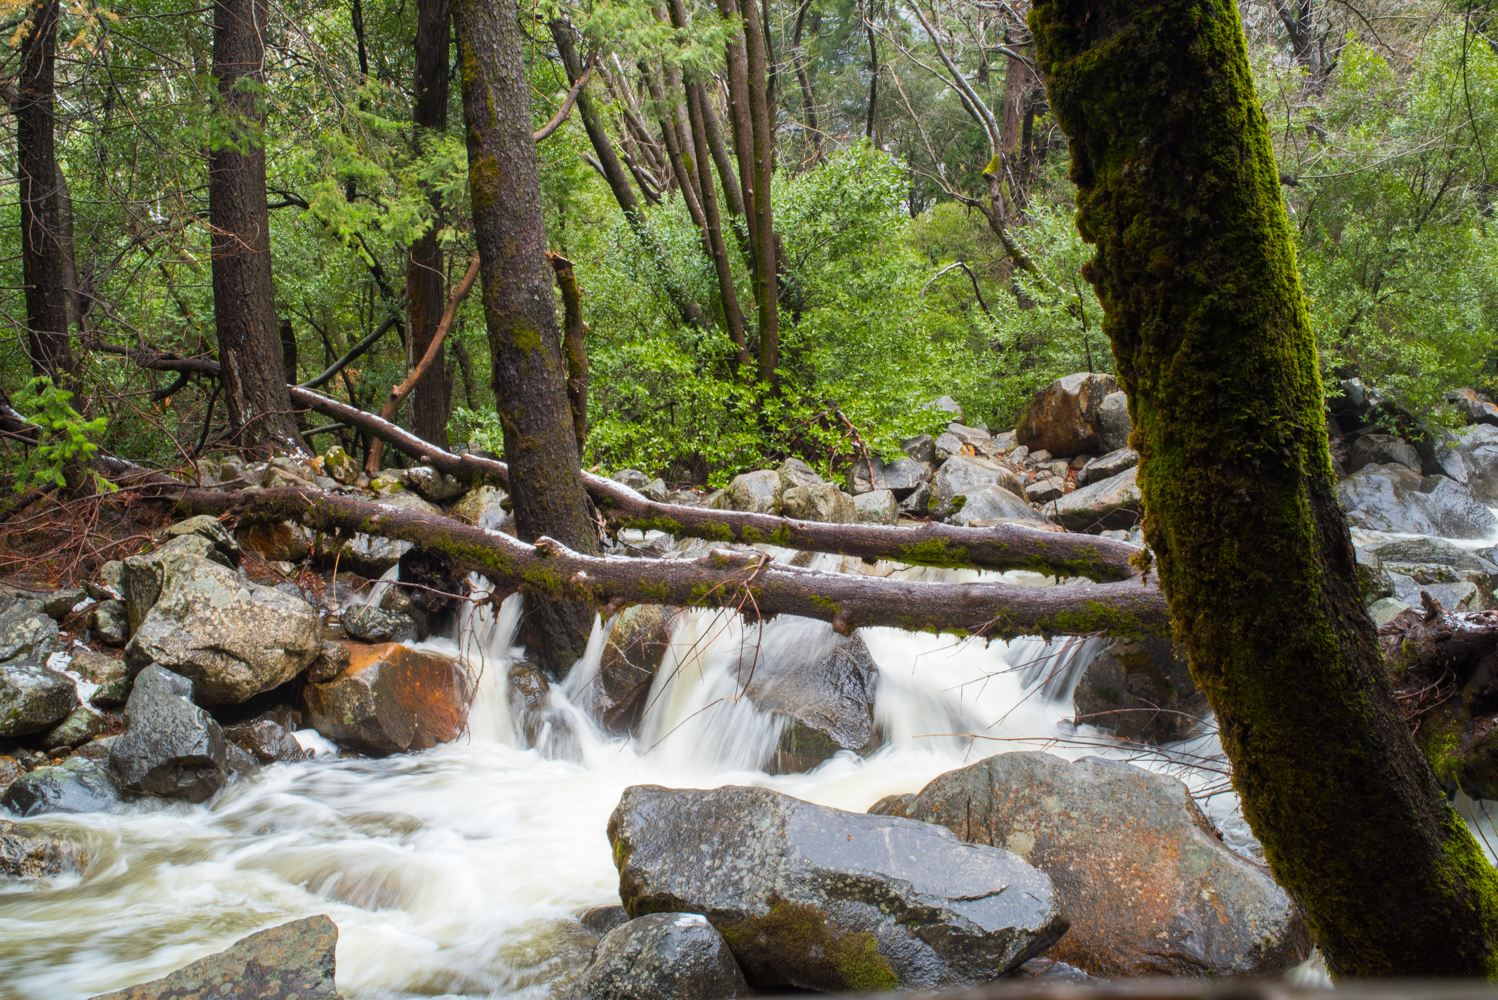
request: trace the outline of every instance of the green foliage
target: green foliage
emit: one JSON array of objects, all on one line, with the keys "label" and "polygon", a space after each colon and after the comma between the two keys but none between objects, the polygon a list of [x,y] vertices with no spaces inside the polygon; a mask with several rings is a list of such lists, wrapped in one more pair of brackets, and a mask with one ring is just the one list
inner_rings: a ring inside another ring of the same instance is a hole
[{"label": "green foliage", "polygon": [[[50,378],[38,377],[27,383],[13,398],[16,411],[41,429],[40,442],[14,466],[14,490],[19,493],[30,487],[53,485],[60,487],[67,485],[67,474],[88,461],[99,449],[92,437],[102,434],[108,422],[105,416],[86,421],[70,404],[74,394],[55,385]],[[102,489],[114,489],[111,483],[94,476]]]}]

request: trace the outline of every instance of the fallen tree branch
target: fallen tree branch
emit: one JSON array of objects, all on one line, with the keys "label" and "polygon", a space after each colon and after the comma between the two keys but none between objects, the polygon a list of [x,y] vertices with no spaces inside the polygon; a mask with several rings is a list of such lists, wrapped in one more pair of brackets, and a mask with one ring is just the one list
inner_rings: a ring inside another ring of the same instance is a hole
[{"label": "fallen tree branch", "polygon": [[623,559],[583,555],[545,537],[532,546],[514,538],[423,511],[392,507],[309,489],[285,488],[232,492],[149,486],[138,476],[143,494],[175,502],[180,514],[230,515],[249,522],[299,521],[315,531],[372,534],[407,542],[444,555],[457,571],[481,573],[495,583],[498,594],[523,590],[551,599],[586,600],[608,613],[639,603],[702,607],[736,607],[748,600],[764,618],[785,614],[828,621],[843,635],[858,627],[877,626],[1004,639],[1022,635],[1163,633],[1169,626],[1169,614],[1162,594],[1151,580],[1032,588],[999,583],[929,583],[820,572],[770,562],[761,554],[716,550],[697,560]]},{"label": "fallen tree branch", "polygon": [[392,316],[353,346],[348,352],[336,361],[323,372],[309,381],[299,384],[298,388],[315,389],[329,381],[345,367],[371,348],[384,334],[397,325],[399,318]]},{"label": "fallen tree branch", "polygon": [[1470,676],[1479,660],[1498,651],[1498,611],[1452,612],[1445,609],[1427,591],[1421,590],[1422,608],[1406,610],[1378,628],[1379,641],[1387,663],[1397,672],[1434,675],[1451,666],[1462,679]]}]

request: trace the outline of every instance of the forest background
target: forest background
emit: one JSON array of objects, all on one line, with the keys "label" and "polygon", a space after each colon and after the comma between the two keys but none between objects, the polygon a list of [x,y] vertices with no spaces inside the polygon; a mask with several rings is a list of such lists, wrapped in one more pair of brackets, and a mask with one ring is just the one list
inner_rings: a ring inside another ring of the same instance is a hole
[{"label": "forest background", "polygon": [[[522,5],[535,128],[567,115],[538,145],[549,248],[575,265],[590,371],[585,465],[662,474],[674,485],[713,484],[796,453],[827,473],[950,419],[930,401],[950,394],[971,422],[1005,428],[1031,393],[1066,372],[1113,370],[1100,307],[1081,270],[1090,252],[1074,228],[1065,140],[1047,106],[1020,0],[764,0],[759,8],[645,0]],[[319,388],[373,412],[425,352],[411,273],[440,273],[441,304],[474,257],[456,47],[445,46],[446,108],[418,107],[419,19],[435,0],[292,0],[263,7],[264,79],[241,82],[265,118],[248,126],[213,76],[213,6],[67,0],[58,5],[54,120],[63,226],[74,260],[69,401],[40,380],[27,314],[16,123],[0,137],[0,315],[0,388],[21,415],[59,428],[54,447],[19,474],[50,476],[85,445],[173,469],[216,449],[246,444],[209,374],[141,368],[121,351],[214,358],[220,330],[210,272],[209,158],[231,144],[264,146],[276,325],[287,381],[304,384],[371,339],[373,343]],[[1490,223],[1498,143],[1498,12],[1423,0],[1254,0],[1241,4],[1257,84],[1274,141],[1325,380],[1359,377],[1409,413],[1439,423],[1449,389],[1497,386],[1498,243]],[[397,420],[431,440],[501,451],[478,295],[460,305],[450,338]],[[734,61],[724,16],[753,28],[766,64],[758,95],[771,142],[734,118]],[[39,6],[4,3],[0,90],[16,118],[19,76]],[[337,443],[364,462],[368,436],[302,411],[295,429],[315,452]],[[769,210],[748,203],[762,170],[770,176]]]}]

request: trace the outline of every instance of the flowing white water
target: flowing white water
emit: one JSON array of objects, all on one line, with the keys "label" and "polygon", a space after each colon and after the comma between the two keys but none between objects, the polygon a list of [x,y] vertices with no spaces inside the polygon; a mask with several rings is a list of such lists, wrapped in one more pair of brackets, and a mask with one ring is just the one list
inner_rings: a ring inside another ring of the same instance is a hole
[{"label": "flowing white water", "polygon": [[[41,817],[21,825],[85,841],[92,856],[84,876],[0,891],[0,1000],[71,1000],[158,977],[258,929],[308,914],[326,913],[339,925],[338,985],[349,998],[550,996],[588,961],[593,939],[574,919],[587,906],[617,902],[617,879],[604,828],[624,788],[646,782],[686,788],[755,783],[835,807],[863,810],[888,793],[915,792],[936,775],[998,752],[1041,748],[1071,758],[1093,753],[1124,755],[1090,730],[1057,723],[1071,714],[1067,661],[1090,655],[1091,642],[1072,639],[1064,652],[1033,639],[994,644],[871,628],[860,632],[879,668],[875,715],[886,746],[868,759],[842,753],[808,774],[770,776],[762,771],[783,725],[740,695],[756,656],[806,655],[835,641],[828,625],[785,618],[749,632],[732,616],[692,611],[680,619],[637,740],[610,739],[580,708],[606,638],[601,628],[566,683],[553,687],[547,745],[576,759],[552,759],[524,746],[505,696],[520,599],[511,597],[495,615],[489,607],[465,610],[458,640],[433,640],[426,648],[464,657],[479,680],[467,738],[427,752],[381,760],[332,758],[274,766],[203,805],[133,803],[106,814]],[[1252,847],[1231,793],[1212,796],[1204,805],[1234,846]],[[1175,749],[1189,755],[1216,752],[1210,735]],[[1211,772],[1182,774],[1197,789],[1214,783]],[[1171,760],[1154,759],[1144,765],[1171,769]]]}]

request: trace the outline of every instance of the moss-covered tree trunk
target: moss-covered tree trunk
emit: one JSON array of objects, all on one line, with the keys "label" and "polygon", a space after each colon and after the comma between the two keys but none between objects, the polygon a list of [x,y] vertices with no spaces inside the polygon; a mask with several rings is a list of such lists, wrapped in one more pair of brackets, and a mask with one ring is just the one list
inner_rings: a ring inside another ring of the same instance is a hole
[{"label": "moss-covered tree trunk", "polygon": [[[454,0],[452,7],[462,81],[474,231],[480,258],[484,310],[491,352],[496,407],[502,426],[518,535],[528,542],[547,535],[583,553],[597,553],[598,543],[583,483],[569,404],[551,272],[547,259],[537,151],[532,136],[529,77],[514,0]],[[595,613],[589,603],[533,590],[527,593],[526,642],[548,673],[561,677],[584,651]]]},{"label": "moss-covered tree trunk", "polygon": [[1382,668],[1374,629],[1360,602],[1349,535],[1334,495],[1316,356],[1266,125],[1254,89],[1237,7],[1231,0],[1038,0],[1030,19],[1051,103],[1070,139],[1079,229],[1098,250],[1086,273],[1098,291],[1133,419],[1149,541],[1198,680],[1212,702],[1247,817],[1278,880],[1299,900],[1335,975],[1493,975],[1498,969],[1498,878],[1446,801],[1401,718]]}]

